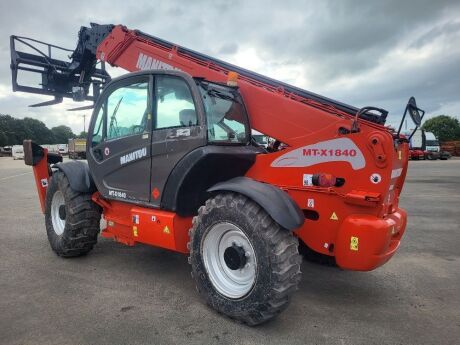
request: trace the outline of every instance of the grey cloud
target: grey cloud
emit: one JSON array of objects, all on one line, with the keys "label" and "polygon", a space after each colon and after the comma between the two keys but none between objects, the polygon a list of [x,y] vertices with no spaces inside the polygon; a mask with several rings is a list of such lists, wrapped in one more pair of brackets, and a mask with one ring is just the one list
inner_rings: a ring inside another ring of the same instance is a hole
[{"label": "grey cloud", "polygon": [[[304,11],[305,15],[303,23],[292,26],[288,25],[276,30],[262,34],[264,45],[275,54],[292,54],[305,57],[305,59],[318,61],[321,66],[317,78],[322,82],[334,77],[349,73],[359,72],[377,66],[379,58],[400,41],[400,39],[409,33],[418,31],[438,20],[440,16],[444,15],[446,10],[460,13],[460,4],[456,1],[395,1],[327,1],[325,6],[319,8],[319,12]],[[280,46],[285,48],[280,52]]]},{"label": "grey cloud", "polygon": [[[459,102],[460,78],[460,50],[456,48],[460,39],[460,4],[457,0],[367,1],[346,0],[310,1],[208,1],[204,0],[183,2],[178,0],[160,1],[139,0],[135,2],[110,0],[92,1],[79,1],[78,5],[52,1],[33,2],[17,0],[0,3],[0,84],[10,90],[9,52],[9,35],[13,33],[32,37],[71,48],[75,46],[79,27],[90,22],[122,24],[230,62],[250,49],[256,52],[261,63],[253,68],[256,72],[290,70],[298,70],[298,73],[268,75],[276,79],[296,83],[296,76],[302,76],[303,84],[296,85],[356,105],[377,105],[399,114],[409,96],[413,95],[431,112],[435,112],[445,103]],[[45,116],[46,110],[32,112],[24,106],[34,102],[36,97],[32,96],[28,99],[14,97],[9,93],[0,99],[0,111],[7,110],[14,115]],[[432,43],[442,51],[403,69],[405,52],[426,49]],[[61,108],[53,108],[48,110],[47,121],[63,121],[68,117],[56,119]],[[395,60],[393,67],[386,62],[397,49],[404,51],[399,60]],[[345,87],[336,85],[338,80],[359,80],[359,84]],[[375,72],[383,68],[384,72],[375,77]]]},{"label": "grey cloud", "polygon": [[220,54],[224,55],[228,55],[235,54],[238,50],[238,45],[235,43],[229,43],[222,45],[218,52]]},{"label": "grey cloud", "polygon": [[440,37],[440,36],[460,33],[460,22],[449,21],[449,22],[444,24],[438,25],[417,39],[413,41],[410,47],[413,48],[419,48],[430,43]]}]

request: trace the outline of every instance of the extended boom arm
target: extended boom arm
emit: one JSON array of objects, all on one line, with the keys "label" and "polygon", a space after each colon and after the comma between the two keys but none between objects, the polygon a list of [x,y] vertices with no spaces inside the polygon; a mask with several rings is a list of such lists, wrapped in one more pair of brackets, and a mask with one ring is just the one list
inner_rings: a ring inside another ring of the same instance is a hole
[{"label": "extended boom arm", "polygon": [[[104,67],[96,69],[96,50],[100,42],[112,29],[114,25],[103,25],[91,24],[91,28],[83,27],[79,31],[77,47],[73,51],[68,49],[29,38],[17,36],[11,36],[10,40],[11,52],[11,63],[13,91],[19,91],[54,96],[54,100],[36,104],[31,106],[43,106],[61,103],[64,97],[71,98],[75,101],[95,100],[99,93],[99,86],[111,79]],[[28,85],[32,75],[40,74],[40,84],[32,86],[24,85],[18,81],[24,73]],[[70,61],[59,60],[53,55],[69,53]],[[88,96],[91,84],[93,88],[93,96]]]},{"label": "extended boom arm", "polygon": [[[229,72],[236,72],[238,76],[238,84],[246,105],[251,116],[252,128],[287,143],[293,138],[306,135],[315,130],[332,124],[334,118],[352,118],[358,114],[360,118],[378,125],[384,125],[387,113],[385,111],[378,115],[369,111],[361,111],[357,108],[261,75],[141,32],[128,29],[120,25],[100,25],[92,23],[90,28],[84,27],[80,29],[77,47],[70,56],[70,61],[56,60],[51,55],[52,49],[65,49],[49,44],[15,36],[11,36],[11,65],[14,91],[22,91],[54,96],[54,101],[37,104],[46,105],[58,103],[65,97],[70,97],[76,101],[95,100],[99,93],[99,86],[111,79],[104,68],[104,62],[132,71],[150,69],[176,69],[184,71],[197,78],[203,78],[217,82],[226,82]],[[39,88],[22,85],[17,82],[19,70],[41,74],[42,81]],[[33,49],[36,54],[22,52],[15,49],[18,41]],[[42,52],[29,42],[41,44],[47,48],[47,53]],[[98,60],[102,62],[102,68],[95,68]],[[93,88],[93,96],[88,95],[91,84]],[[316,128],[311,127],[313,120]],[[317,116],[326,114],[331,116]]]}]

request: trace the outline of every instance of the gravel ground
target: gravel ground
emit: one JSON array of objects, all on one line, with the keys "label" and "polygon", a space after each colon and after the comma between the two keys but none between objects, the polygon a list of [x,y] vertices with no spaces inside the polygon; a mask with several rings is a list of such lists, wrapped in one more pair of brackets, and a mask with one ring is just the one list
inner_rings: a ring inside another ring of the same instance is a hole
[{"label": "gravel ground", "polygon": [[246,327],[219,315],[204,305],[195,290],[185,256],[146,246],[127,247],[102,238],[89,256],[73,259],[60,259],[51,250],[48,244],[31,171],[23,162],[4,157],[0,161],[0,344],[278,344],[457,344],[460,337],[460,211],[460,160],[410,162],[410,168],[401,204],[409,213],[409,224],[399,252],[383,267],[367,273],[343,271],[306,262],[302,263],[303,279],[290,307],[273,322],[254,328]]}]

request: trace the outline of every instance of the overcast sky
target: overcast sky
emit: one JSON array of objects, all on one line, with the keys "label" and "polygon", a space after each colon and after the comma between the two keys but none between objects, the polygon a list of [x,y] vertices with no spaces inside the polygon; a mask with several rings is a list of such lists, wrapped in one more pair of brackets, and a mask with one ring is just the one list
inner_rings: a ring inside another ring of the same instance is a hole
[{"label": "overcast sky", "polygon": [[[13,34],[31,37],[73,49],[76,43],[79,27],[93,22],[104,24],[122,24],[238,65],[271,77],[356,106],[374,105],[390,111],[389,123],[397,123],[410,96],[415,96],[419,106],[427,111],[428,116],[443,114],[460,116],[460,1],[428,0],[330,1],[229,1],[157,1],[153,0],[119,1],[2,1],[0,7],[0,113],[7,113],[17,117],[33,117],[42,120],[50,127],[62,124],[68,125],[77,133],[84,129],[82,115],[89,112],[70,113],[64,110],[81,105],[70,102],[56,106],[30,109],[27,105],[47,100],[46,97],[11,92],[9,35]],[[118,69],[115,74],[124,73]]]}]

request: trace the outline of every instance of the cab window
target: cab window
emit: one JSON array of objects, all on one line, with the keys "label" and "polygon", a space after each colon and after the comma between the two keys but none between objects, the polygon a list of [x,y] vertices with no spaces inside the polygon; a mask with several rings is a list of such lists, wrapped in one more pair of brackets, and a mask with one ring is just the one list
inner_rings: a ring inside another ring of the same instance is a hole
[{"label": "cab window", "polygon": [[190,89],[185,81],[179,77],[167,76],[156,76],[156,104],[155,129],[178,127],[187,127],[197,125],[197,116],[195,107]]},{"label": "cab window", "polygon": [[93,147],[101,143],[103,139],[104,133],[104,121],[105,115],[104,117],[106,107],[104,102],[99,110],[93,130],[92,134],[91,145]]},{"label": "cab window", "polygon": [[110,94],[107,100],[107,140],[109,140],[139,134],[147,130],[147,124],[149,111],[148,104],[148,82],[136,83],[118,88]]},{"label": "cab window", "polygon": [[149,85],[148,81],[143,81],[122,86],[112,91],[104,100],[98,112],[94,125],[92,133],[91,146],[96,146],[104,140],[112,140],[142,133],[148,131],[149,109]]},{"label": "cab window", "polygon": [[212,143],[227,143],[242,144],[247,143],[249,129],[247,115],[241,99],[237,92],[229,88],[220,85],[204,82],[199,83],[205,109],[208,131],[208,141]]}]

